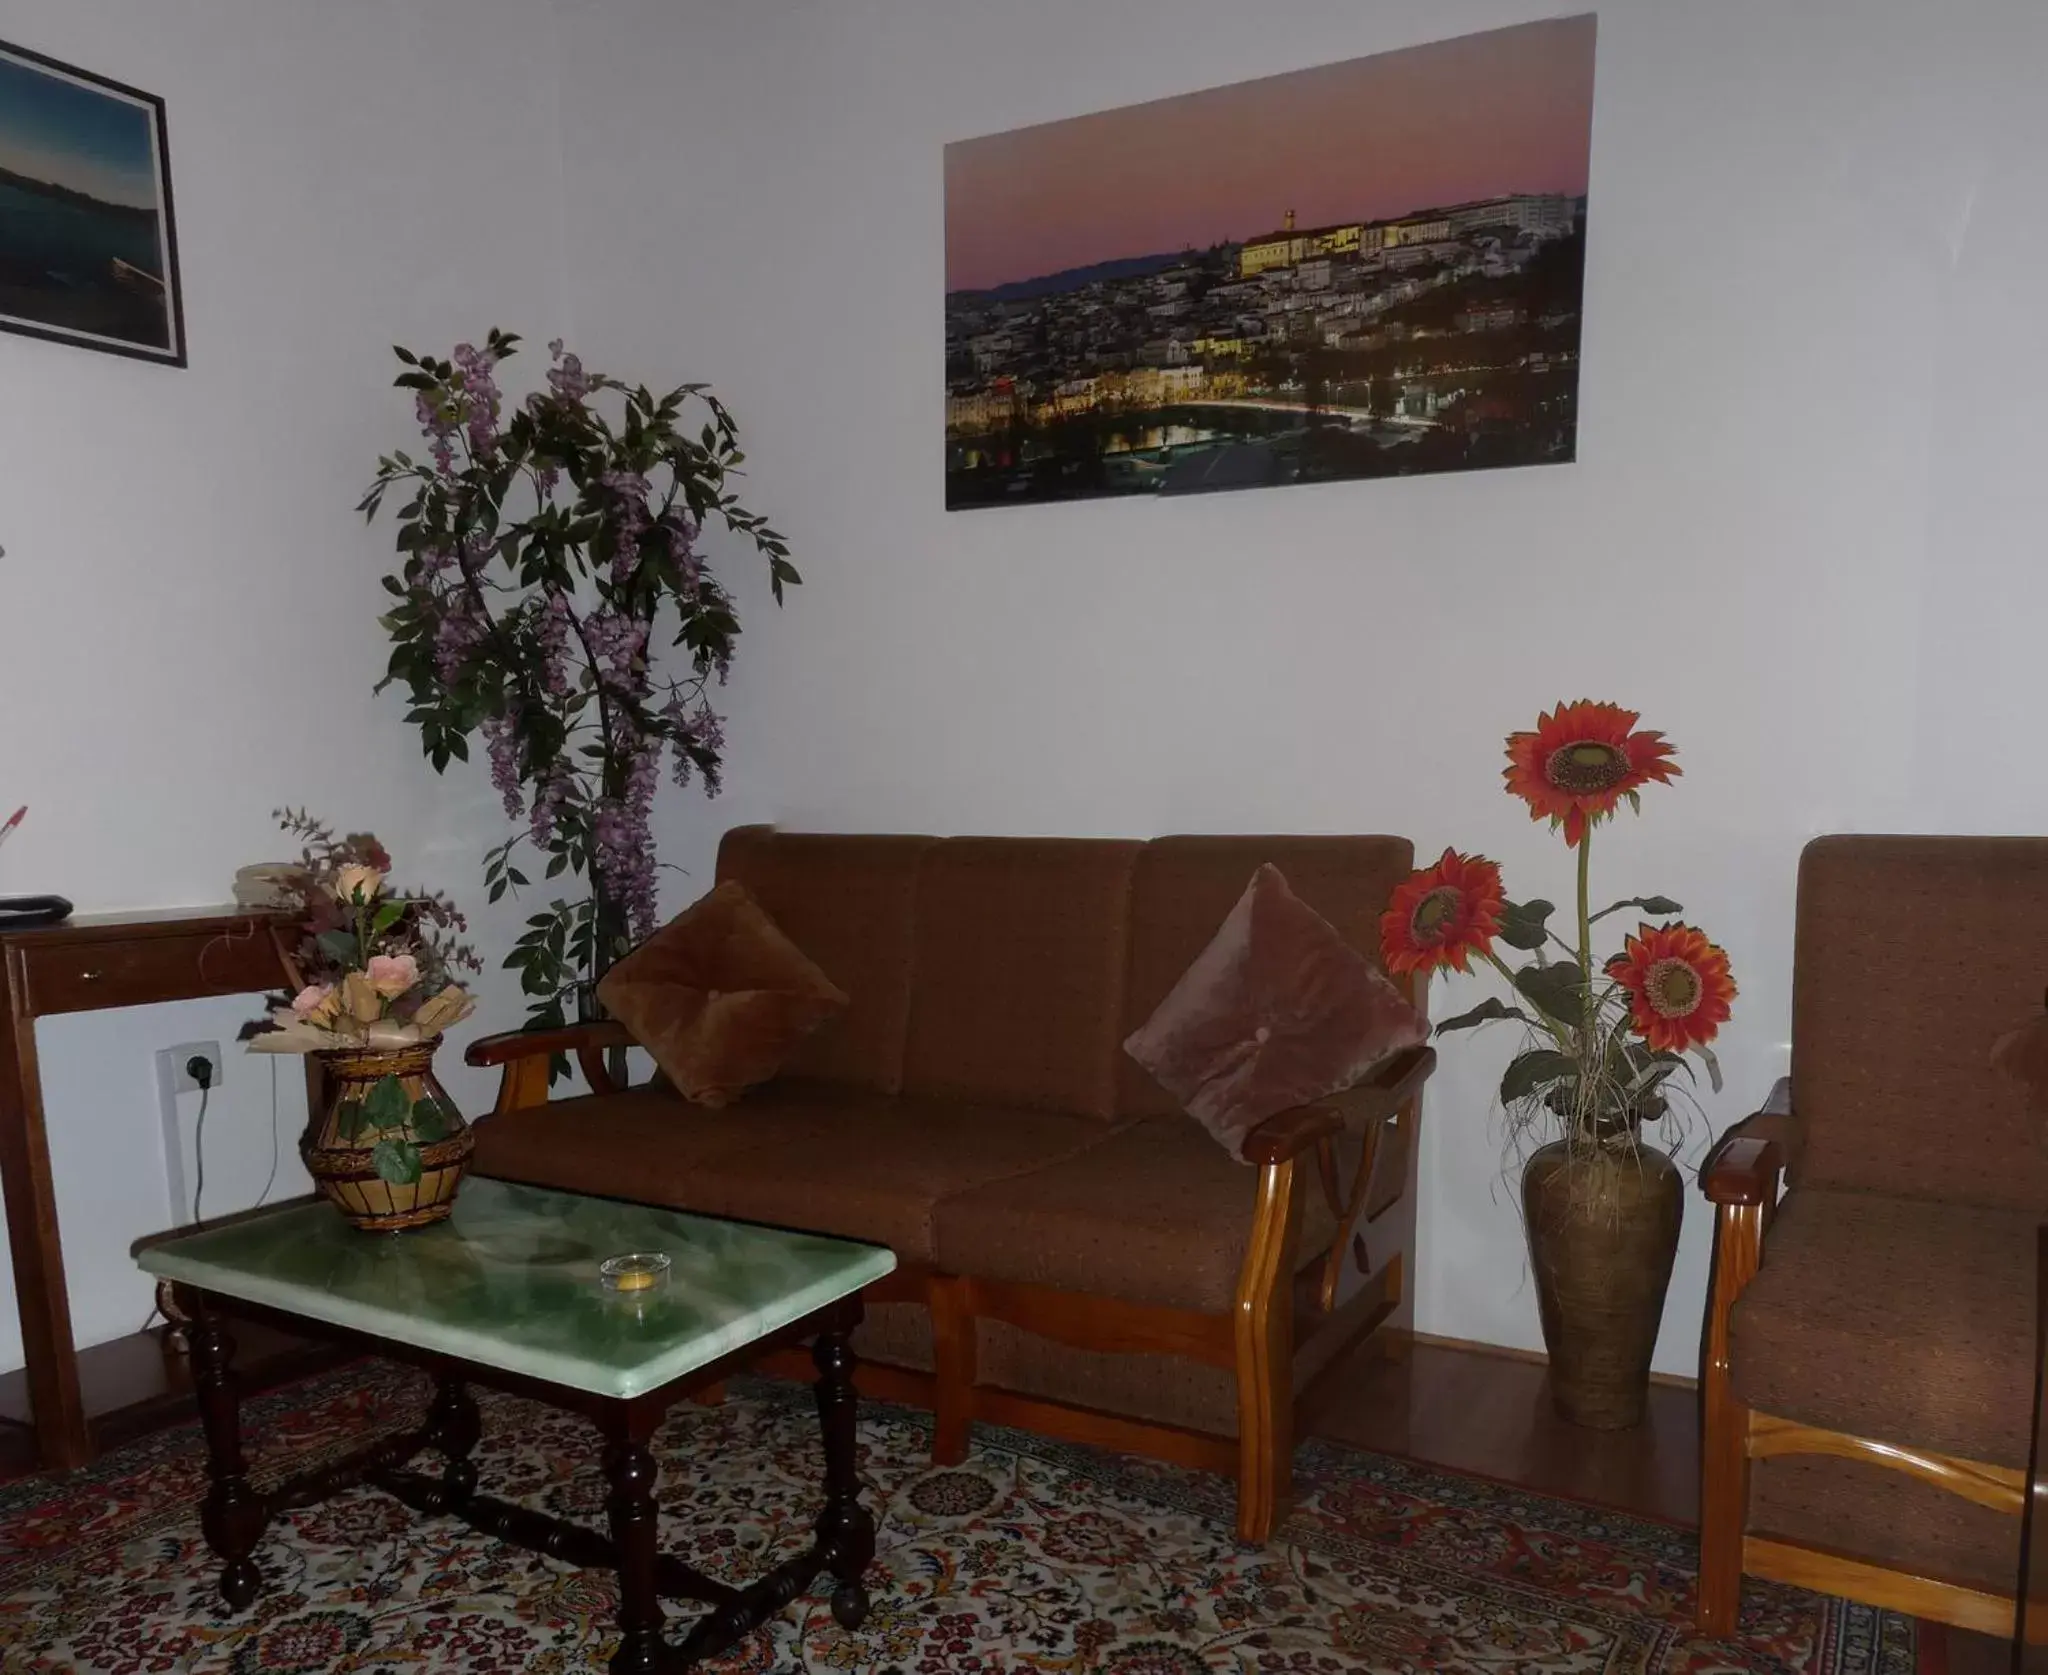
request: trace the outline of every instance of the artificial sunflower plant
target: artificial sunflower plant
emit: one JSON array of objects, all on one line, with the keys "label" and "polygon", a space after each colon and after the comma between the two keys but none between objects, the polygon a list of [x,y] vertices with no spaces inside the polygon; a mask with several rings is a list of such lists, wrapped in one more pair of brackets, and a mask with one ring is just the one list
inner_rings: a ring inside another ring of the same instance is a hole
[{"label": "artificial sunflower plant", "polygon": [[[1577,852],[1576,921],[1562,933],[1552,927],[1554,904],[1546,900],[1509,901],[1498,863],[1452,850],[1396,887],[1381,921],[1384,963],[1389,973],[1471,971],[1475,960],[1493,968],[1512,991],[1513,1003],[1496,996],[1435,1026],[1437,1035],[1505,1020],[1523,1025],[1528,1039],[1504,1072],[1499,1098],[1519,1130],[1556,1118],[1567,1144],[1632,1144],[1642,1122],[1666,1115],[1674,1074],[1695,1075],[1689,1056],[1697,1058],[1717,1092],[1721,1073],[1710,1046],[1737,992],[1724,951],[1677,917],[1682,905],[1662,896],[1635,897],[1591,910],[1589,869],[1592,832],[1626,803],[1639,814],[1642,786],[1668,783],[1681,772],[1661,732],[1637,729],[1638,714],[1611,704],[1580,700],[1540,715],[1536,730],[1509,735],[1504,783]],[[1646,916],[1617,952],[1596,964],[1595,925],[1632,908]],[[1498,950],[1504,947],[1528,958],[1516,968]]]}]

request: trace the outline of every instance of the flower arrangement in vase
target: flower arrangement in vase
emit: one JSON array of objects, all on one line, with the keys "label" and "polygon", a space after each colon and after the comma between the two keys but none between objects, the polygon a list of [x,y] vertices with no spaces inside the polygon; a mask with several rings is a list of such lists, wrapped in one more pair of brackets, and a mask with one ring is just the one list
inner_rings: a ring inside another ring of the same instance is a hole
[{"label": "flower arrangement in vase", "polygon": [[[1541,715],[1535,730],[1509,735],[1504,783],[1576,853],[1576,912],[1564,935],[1554,928],[1551,901],[1509,901],[1497,863],[1451,850],[1397,887],[1381,920],[1383,960],[1390,973],[1471,971],[1477,961],[1504,980],[1513,1000],[1493,996],[1436,1026],[1438,1035],[1497,1022],[1520,1024],[1526,1039],[1503,1075],[1498,1096],[1518,1142],[1550,1134],[1525,1160],[1521,1199],[1556,1403],[1566,1419],[1600,1429],[1638,1424],[1682,1218],[1682,1184],[1669,1155],[1642,1137],[1643,1124],[1665,1118],[1700,1066],[1717,1092],[1721,1074],[1709,1044],[1728,1017],[1737,991],[1725,952],[1677,917],[1683,907],[1662,896],[1636,897],[1591,909],[1590,858],[1592,833],[1626,804],[1639,814],[1642,788],[1677,777],[1673,749],[1660,732],[1637,729],[1638,714],[1611,704],[1580,700]],[[1642,916],[1617,953],[1598,959],[1594,927],[1632,909]],[[1527,958],[1513,967],[1499,950]]]},{"label": "flower arrangement in vase", "polygon": [[385,885],[391,858],[372,835],[339,836],[306,814],[285,809],[277,818],[303,845],[300,864],[285,886],[300,932],[294,947],[280,939],[280,953],[296,993],[278,997],[268,1018],[250,1027],[250,1051],[312,1055],[324,1068],[326,1108],[312,1117],[300,1151],[317,1186],[356,1226],[394,1231],[443,1219],[451,1210],[475,1140],[432,1072],[433,1058],[444,1031],[471,1015],[475,1002],[456,974],[481,970],[475,954],[457,939],[467,925],[454,905],[438,893],[395,893]]}]

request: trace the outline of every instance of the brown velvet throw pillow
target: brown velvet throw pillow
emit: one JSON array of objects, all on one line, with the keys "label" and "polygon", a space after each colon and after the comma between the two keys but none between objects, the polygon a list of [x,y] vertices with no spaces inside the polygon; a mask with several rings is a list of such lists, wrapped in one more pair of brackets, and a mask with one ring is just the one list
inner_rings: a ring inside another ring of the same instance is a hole
[{"label": "brown velvet throw pillow", "polygon": [[748,1087],[771,1078],[794,1047],[816,1027],[848,1006],[848,997],[793,944],[743,886],[730,881],[717,886],[612,967],[597,987],[600,999],[687,1098],[712,1107],[728,1103]]},{"label": "brown velvet throw pillow", "polygon": [[1262,865],[1218,932],[1150,1017],[1125,1043],[1125,1050],[1242,1162],[1244,1140],[1261,1122],[1289,1108],[1353,1086],[1392,1054],[1427,1041],[1430,1024],[1383,973],[1293,893],[1277,867]]}]

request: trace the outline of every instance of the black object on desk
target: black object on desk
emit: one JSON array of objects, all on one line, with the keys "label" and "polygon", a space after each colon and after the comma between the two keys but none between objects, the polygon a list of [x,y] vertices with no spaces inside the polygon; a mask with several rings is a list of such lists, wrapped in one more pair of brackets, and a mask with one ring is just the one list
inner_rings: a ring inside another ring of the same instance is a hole
[{"label": "black object on desk", "polygon": [[0,897],[0,930],[32,928],[60,923],[69,918],[74,906],[68,899],[54,895]]}]

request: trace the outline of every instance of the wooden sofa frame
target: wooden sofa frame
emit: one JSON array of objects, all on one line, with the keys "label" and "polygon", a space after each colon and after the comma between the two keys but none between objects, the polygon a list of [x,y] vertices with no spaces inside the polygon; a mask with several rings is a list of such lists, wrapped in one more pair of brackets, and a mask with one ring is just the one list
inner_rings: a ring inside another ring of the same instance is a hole
[{"label": "wooden sofa frame", "polygon": [[[1355,1348],[1371,1335],[1387,1354],[1405,1350],[1413,1304],[1404,1305],[1403,1252],[1414,1246],[1421,1090],[1435,1063],[1434,1050],[1423,1046],[1396,1056],[1372,1082],[1269,1118],[1246,1142],[1245,1154],[1258,1168],[1251,1234],[1228,1313],[1138,1304],[1050,1287],[983,1280],[907,1263],[865,1293],[870,1302],[919,1302],[928,1308],[932,1324],[934,1371],[862,1363],[855,1377],[864,1393],[934,1411],[934,1462],[955,1465],[965,1458],[973,1421],[984,1420],[1236,1477],[1238,1535],[1245,1542],[1266,1542],[1288,1504],[1295,1439],[1338,1391],[1337,1376]],[[977,1321],[996,1320],[1081,1350],[1181,1356],[1229,1371],[1236,1380],[1238,1433],[1235,1437],[1146,1421],[987,1385],[977,1379]],[[501,1034],[472,1043],[465,1056],[470,1065],[503,1067],[497,1113],[546,1104],[552,1054],[572,1054],[593,1092],[618,1092],[606,1055],[630,1042],[620,1025],[602,1022],[549,1031]],[[1300,1250],[1303,1191],[1322,1191],[1338,1230],[1325,1251]],[[1298,1352],[1328,1334],[1338,1335],[1316,1376],[1297,1393],[1293,1377]],[[763,1371],[807,1378],[809,1358],[793,1350],[764,1357]],[[1335,1143],[1347,1131],[1361,1138],[1360,1159],[1345,1181]]]},{"label": "wooden sofa frame", "polygon": [[1733,1388],[1730,1313],[1758,1269],[1786,1158],[1775,1133],[1789,1128],[1793,1118],[1790,1079],[1780,1081],[1762,1110],[1723,1139],[1701,1174],[1702,1192],[1716,1207],[1715,1242],[1702,1371],[1701,1556],[1695,1624],[1704,1636],[1732,1634],[1738,1618],[1742,1577],[1747,1574],[1939,1621],[2003,1639],[2014,1632],[2015,1599],[1959,1580],[1888,1568],[1853,1555],[1747,1533],[1750,1461],[1796,1454],[1830,1455],[1895,1470],[2018,1519],[2024,1509],[2025,1475],[2022,1471],[1811,1426],[1747,1407]]}]

